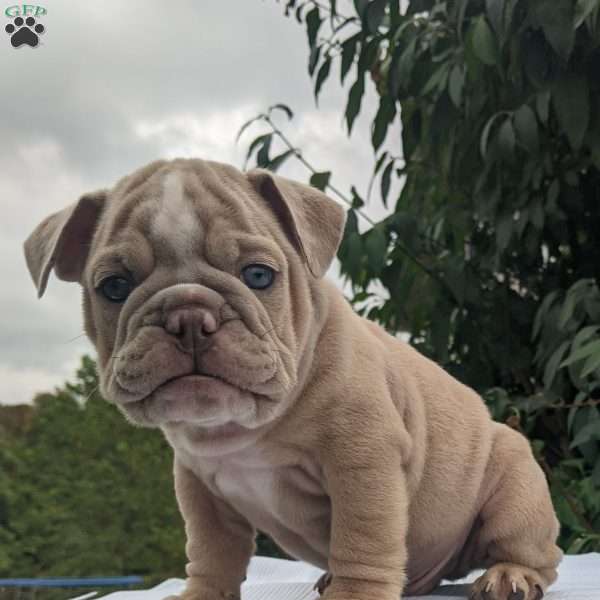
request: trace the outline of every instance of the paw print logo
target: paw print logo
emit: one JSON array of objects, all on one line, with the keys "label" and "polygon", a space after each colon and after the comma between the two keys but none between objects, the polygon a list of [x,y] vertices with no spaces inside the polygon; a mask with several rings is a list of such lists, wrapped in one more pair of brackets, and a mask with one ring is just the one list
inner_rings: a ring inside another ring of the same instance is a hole
[{"label": "paw print logo", "polygon": [[36,24],[35,19],[31,16],[24,20],[21,16],[15,18],[13,22],[6,25],[5,30],[7,34],[11,35],[10,41],[13,47],[16,48],[25,44],[31,47],[36,47],[39,42],[39,34],[44,33],[45,27],[41,24]]}]

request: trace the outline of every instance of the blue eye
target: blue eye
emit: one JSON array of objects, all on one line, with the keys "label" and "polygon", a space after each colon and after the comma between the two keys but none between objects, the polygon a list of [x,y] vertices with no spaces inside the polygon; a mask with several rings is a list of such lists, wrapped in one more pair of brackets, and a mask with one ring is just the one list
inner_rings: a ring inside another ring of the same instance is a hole
[{"label": "blue eye", "polygon": [[275,276],[275,271],[270,267],[260,264],[250,264],[242,269],[241,275],[244,282],[249,288],[262,290],[268,288],[273,283]]},{"label": "blue eye", "polygon": [[106,299],[112,302],[121,303],[125,301],[130,294],[133,288],[132,282],[123,277],[115,276],[111,276],[106,278],[100,283],[99,290]]}]

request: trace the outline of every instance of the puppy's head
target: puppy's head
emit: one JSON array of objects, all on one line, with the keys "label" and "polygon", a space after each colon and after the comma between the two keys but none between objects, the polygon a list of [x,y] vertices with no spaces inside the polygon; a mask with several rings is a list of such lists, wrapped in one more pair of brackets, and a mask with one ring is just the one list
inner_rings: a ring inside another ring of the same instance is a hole
[{"label": "puppy's head", "polygon": [[120,181],[113,190],[85,195],[74,205],[43,220],[25,243],[26,260],[40,296],[44,293],[50,270],[63,280],[80,282],[83,288],[85,329],[97,349],[102,394],[135,423],[168,428],[193,427],[195,436],[205,439],[238,435],[257,430],[282,414],[298,396],[299,382],[307,371],[319,321],[319,282],[334,256],[343,231],[344,215],[342,208],[316,189],[258,170],[244,174],[232,167],[213,162],[179,159],[152,163]]}]

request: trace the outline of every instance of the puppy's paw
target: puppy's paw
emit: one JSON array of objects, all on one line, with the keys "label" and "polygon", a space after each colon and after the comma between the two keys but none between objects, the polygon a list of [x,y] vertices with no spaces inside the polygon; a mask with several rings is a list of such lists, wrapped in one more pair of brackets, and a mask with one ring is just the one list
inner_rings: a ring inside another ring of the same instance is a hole
[{"label": "puppy's paw", "polygon": [[546,589],[546,585],[536,570],[510,563],[498,563],[490,568],[472,584],[469,600],[541,600]]},{"label": "puppy's paw", "polygon": [[179,595],[171,595],[163,600],[240,600],[240,593],[224,592],[216,589],[210,586],[194,583],[190,584],[188,580],[188,584],[185,590]]}]

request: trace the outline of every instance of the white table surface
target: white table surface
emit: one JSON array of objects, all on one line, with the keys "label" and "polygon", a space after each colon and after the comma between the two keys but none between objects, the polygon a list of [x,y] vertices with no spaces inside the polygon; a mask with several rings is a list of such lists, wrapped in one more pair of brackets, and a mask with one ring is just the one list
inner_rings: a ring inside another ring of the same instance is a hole
[{"label": "white table surface", "polygon": [[[242,587],[242,600],[315,600],[320,596],[311,588],[323,572],[318,569],[305,563],[261,557],[254,557],[250,564],[247,578]],[[544,600],[600,600],[600,552],[581,555],[564,557],[559,569],[559,578],[546,595]],[[169,579],[148,590],[122,591],[102,596],[94,591],[70,600],[81,600],[101,597],[105,600],[161,600],[172,594],[178,594],[185,588],[184,579]],[[466,597],[468,588],[466,584],[474,580],[481,572],[472,573],[463,580],[442,585],[431,594],[417,597],[421,600],[452,600]]]}]

